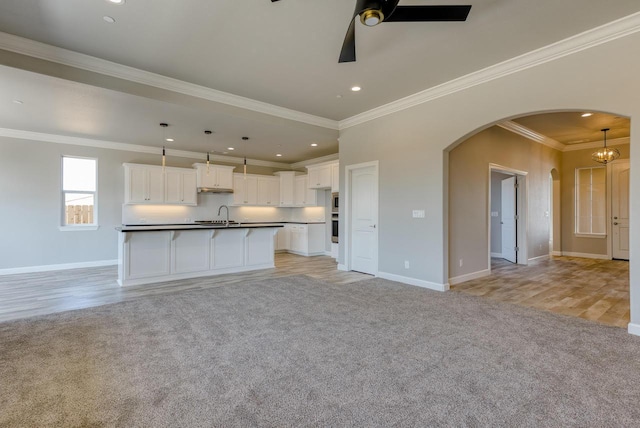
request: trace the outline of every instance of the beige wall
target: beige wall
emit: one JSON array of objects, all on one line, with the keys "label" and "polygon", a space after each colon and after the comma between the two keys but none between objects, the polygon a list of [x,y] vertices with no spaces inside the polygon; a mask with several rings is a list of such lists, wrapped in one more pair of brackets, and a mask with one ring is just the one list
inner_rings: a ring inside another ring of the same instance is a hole
[{"label": "beige wall", "polygon": [[[599,166],[591,159],[591,155],[596,149],[589,149],[563,152],[562,157],[563,168],[561,171],[561,192],[562,226],[562,251],[571,253],[601,255],[608,255],[608,239],[575,237],[575,168]],[[629,143],[624,145],[612,146],[618,148],[621,154],[621,159],[629,159],[630,151]]]},{"label": "beige wall", "polygon": [[[614,40],[576,50],[571,54],[503,75],[447,94],[443,90],[423,102],[360,124],[340,129],[340,157],[341,193],[345,191],[344,171],[349,165],[379,160],[379,272],[402,276],[425,286],[446,286],[449,277],[448,222],[448,155],[455,145],[490,125],[506,119],[541,112],[575,110],[611,112],[631,118],[631,150],[640,143],[640,101],[637,95],[640,91],[640,56],[634,54],[640,47],[640,31]],[[631,168],[631,322],[640,329],[640,272],[640,258],[633,259],[640,241],[640,213],[640,191],[636,188],[640,180],[640,157],[631,154]],[[425,219],[411,219],[411,209],[425,209]],[[340,262],[346,264],[344,247],[346,239],[340,239]],[[410,269],[404,269],[402,260],[414,260]],[[341,222],[341,233],[344,237],[344,222]]]},{"label": "beige wall", "polygon": [[[475,135],[459,145],[449,153],[449,277],[451,278],[489,269],[488,261],[489,183],[489,164],[493,163],[508,168],[526,172],[527,214],[526,223],[528,239],[528,257],[532,258],[548,254],[549,230],[549,174],[553,168],[560,169],[561,152],[530,140],[498,127],[494,126]],[[463,259],[463,266],[458,262]]]}]

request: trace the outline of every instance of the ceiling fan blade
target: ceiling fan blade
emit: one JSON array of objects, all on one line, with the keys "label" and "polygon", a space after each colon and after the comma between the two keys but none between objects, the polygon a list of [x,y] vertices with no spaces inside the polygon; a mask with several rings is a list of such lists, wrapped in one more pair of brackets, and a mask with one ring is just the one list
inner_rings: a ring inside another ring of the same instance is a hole
[{"label": "ceiling fan blade", "polygon": [[466,21],[472,5],[438,5],[436,6],[397,6],[390,16],[384,18],[384,22],[409,22],[432,21]]},{"label": "ceiling fan blade", "polygon": [[350,62],[355,62],[356,60],[355,32],[355,15],[351,21],[346,34],[341,51],[339,59],[339,63]]}]

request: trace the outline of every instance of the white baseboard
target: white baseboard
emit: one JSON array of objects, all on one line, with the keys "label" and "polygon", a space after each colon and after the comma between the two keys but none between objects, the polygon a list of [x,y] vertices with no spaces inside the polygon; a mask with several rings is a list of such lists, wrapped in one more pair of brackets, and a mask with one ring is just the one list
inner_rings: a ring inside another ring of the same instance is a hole
[{"label": "white baseboard", "polygon": [[348,271],[347,267],[345,266],[347,265],[342,264],[338,264],[337,267],[338,270],[343,271]]},{"label": "white baseboard", "polygon": [[332,255],[331,251],[329,251],[325,250],[324,253],[325,256],[330,256]]},{"label": "white baseboard", "polygon": [[544,259],[548,259],[549,258],[549,254],[545,254],[547,255],[543,255],[531,258],[528,259],[528,262]]},{"label": "white baseboard", "polygon": [[569,252],[563,251],[562,254],[564,256],[585,258],[598,259],[610,260],[609,256],[605,254],[595,254],[587,253],[573,252]]},{"label": "white baseboard", "polygon": [[449,284],[454,285],[471,280],[481,278],[490,275],[491,272],[490,269],[485,269],[483,270],[458,276],[457,277],[449,278]]},{"label": "white baseboard", "polygon": [[640,324],[629,323],[628,326],[628,333],[634,335],[640,336]]},{"label": "white baseboard", "polygon": [[551,254],[553,256],[561,256],[563,255],[562,251],[552,251]]},{"label": "white baseboard", "polygon": [[490,255],[492,258],[501,258],[503,257],[502,253],[497,253],[491,252]]},{"label": "white baseboard", "polygon": [[84,262],[61,264],[47,265],[33,266],[14,268],[0,269],[0,276],[5,275],[42,272],[63,270],[94,267],[109,266],[118,264],[118,260],[101,260],[99,261]]},{"label": "white baseboard", "polygon": [[435,283],[427,281],[384,272],[378,272],[378,277],[389,280],[399,282],[410,285],[416,286],[433,290],[438,291],[446,291],[450,288],[448,283],[443,284]]}]

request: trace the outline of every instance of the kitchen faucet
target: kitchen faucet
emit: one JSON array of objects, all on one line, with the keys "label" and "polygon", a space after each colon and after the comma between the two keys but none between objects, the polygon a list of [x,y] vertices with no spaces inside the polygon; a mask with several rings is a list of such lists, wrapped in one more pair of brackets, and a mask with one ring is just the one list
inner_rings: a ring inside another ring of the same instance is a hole
[{"label": "kitchen faucet", "polygon": [[229,225],[229,209],[227,205],[222,205],[219,207],[218,214],[216,215],[220,216],[220,215],[222,208],[225,208],[226,210],[226,220],[225,227],[228,227]]}]

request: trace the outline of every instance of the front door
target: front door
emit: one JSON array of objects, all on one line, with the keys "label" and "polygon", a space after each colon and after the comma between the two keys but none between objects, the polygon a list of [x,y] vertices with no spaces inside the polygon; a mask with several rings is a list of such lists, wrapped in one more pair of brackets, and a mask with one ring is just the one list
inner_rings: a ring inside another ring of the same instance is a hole
[{"label": "front door", "polygon": [[612,257],[615,259],[629,260],[629,187],[630,165],[628,160],[611,163],[611,175],[612,181],[611,185],[612,197]]},{"label": "front door", "polygon": [[351,230],[350,269],[373,275],[377,275],[378,265],[378,187],[377,167],[373,166],[365,167],[351,170],[350,191],[350,204]]},{"label": "front door", "polygon": [[501,207],[502,215],[501,219],[502,233],[502,257],[507,260],[513,263],[517,263],[517,254],[516,249],[517,245],[516,230],[516,177],[511,177],[501,181]]}]

